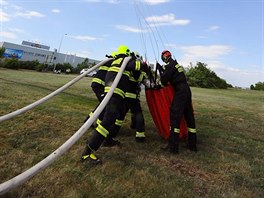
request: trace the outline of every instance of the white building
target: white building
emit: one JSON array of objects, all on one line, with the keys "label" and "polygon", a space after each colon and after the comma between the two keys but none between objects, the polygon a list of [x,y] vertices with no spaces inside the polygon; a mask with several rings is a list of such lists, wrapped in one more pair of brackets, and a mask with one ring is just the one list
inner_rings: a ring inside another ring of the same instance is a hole
[{"label": "white building", "polygon": [[[21,45],[7,42],[0,42],[0,47],[4,47],[5,51],[3,56],[7,58],[16,58],[22,61],[30,61],[37,60],[41,63],[54,64],[59,64],[68,63],[72,65],[72,67],[76,67],[79,63],[82,63],[85,59],[84,57],[80,57],[75,55],[59,53],[58,54],[57,49],[54,49],[54,51],[50,51],[50,47],[49,46],[31,42],[25,41],[23,41]],[[100,61],[89,59],[90,64],[95,62],[96,64]]]}]

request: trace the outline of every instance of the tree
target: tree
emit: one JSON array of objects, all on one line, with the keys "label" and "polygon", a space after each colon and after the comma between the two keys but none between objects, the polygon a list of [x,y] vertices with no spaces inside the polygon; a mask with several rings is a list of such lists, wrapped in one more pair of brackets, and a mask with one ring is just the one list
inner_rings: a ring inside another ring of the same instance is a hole
[{"label": "tree", "polygon": [[197,63],[194,67],[191,63],[186,73],[187,78],[190,85],[190,86],[206,88],[215,88],[228,89],[226,88],[231,86],[224,80],[217,76],[217,74],[213,71],[210,70],[205,63],[197,62]]},{"label": "tree", "polygon": [[1,59],[5,51],[5,49],[6,48],[2,47],[0,49],[0,57]]},{"label": "tree", "polygon": [[250,89],[253,90],[260,90],[264,91],[264,82],[259,82],[254,85],[256,86],[252,85],[250,87]]}]

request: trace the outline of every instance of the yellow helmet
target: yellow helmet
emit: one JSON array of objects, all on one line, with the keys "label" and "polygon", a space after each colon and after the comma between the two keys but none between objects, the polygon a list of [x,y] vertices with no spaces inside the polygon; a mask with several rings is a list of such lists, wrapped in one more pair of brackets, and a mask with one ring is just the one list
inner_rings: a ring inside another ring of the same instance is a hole
[{"label": "yellow helmet", "polygon": [[118,48],[118,54],[124,54],[128,56],[130,55],[130,51],[128,47],[124,45],[120,45]]},{"label": "yellow helmet", "polygon": [[115,57],[118,53],[119,52],[117,52],[112,52],[111,55],[114,59]]}]

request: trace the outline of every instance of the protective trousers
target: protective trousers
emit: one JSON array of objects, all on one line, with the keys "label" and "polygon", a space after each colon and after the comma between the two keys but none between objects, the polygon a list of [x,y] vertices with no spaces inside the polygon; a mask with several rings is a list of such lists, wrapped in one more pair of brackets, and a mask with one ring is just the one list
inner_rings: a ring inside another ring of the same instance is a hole
[{"label": "protective trousers", "polygon": [[182,118],[184,117],[187,124],[188,130],[189,144],[195,144],[196,146],[196,135],[195,120],[193,111],[192,102],[191,92],[189,86],[185,83],[181,83],[174,86],[175,90],[175,94],[170,108],[170,121],[171,123],[169,143],[172,146],[177,145],[179,141],[180,125]]},{"label": "protective trousers", "polygon": [[91,139],[87,141],[87,145],[92,151],[96,151],[101,145],[105,139],[108,135],[112,136],[110,128],[113,126],[117,118],[124,114],[124,99],[121,97],[114,94],[113,95],[109,101],[105,109],[104,115],[102,120],[101,123],[99,123],[97,127],[93,132]]}]

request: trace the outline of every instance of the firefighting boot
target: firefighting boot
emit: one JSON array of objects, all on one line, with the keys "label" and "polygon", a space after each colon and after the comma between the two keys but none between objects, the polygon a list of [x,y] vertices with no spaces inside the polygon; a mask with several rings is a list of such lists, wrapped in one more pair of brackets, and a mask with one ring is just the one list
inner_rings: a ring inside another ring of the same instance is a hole
[{"label": "firefighting boot", "polygon": [[166,147],[162,148],[162,150],[167,151],[174,154],[178,154],[179,152],[179,134],[177,133],[171,132],[170,135],[169,139],[168,144]]},{"label": "firefighting boot", "polygon": [[121,145],[120,141],[116,140],[115,141],[112,137],[108,136],[105,140],[102,145],[104,147],[109,147],[120,146]]},{"label": "firefighting boot", "polygon": [[93,165],[101,164],[102,163],[100,159],[96,157],[96,156],[93,152],[92,154],[92,149],[88,146],[90,145],[86,145],[85,150],[84,150],[80,161],[83,162],[87,162]]},{"label": "firefighting boot", "polygon": [[136,132],[136,134],[135,141],[139,143],[144,143],[146,139],[145,132]]},{"label": "firefighting boot", "polygon": [[197,152],[197,145],[196,147],[197,140],[196,133],[188,132],[188,147],[190,151]]}]

